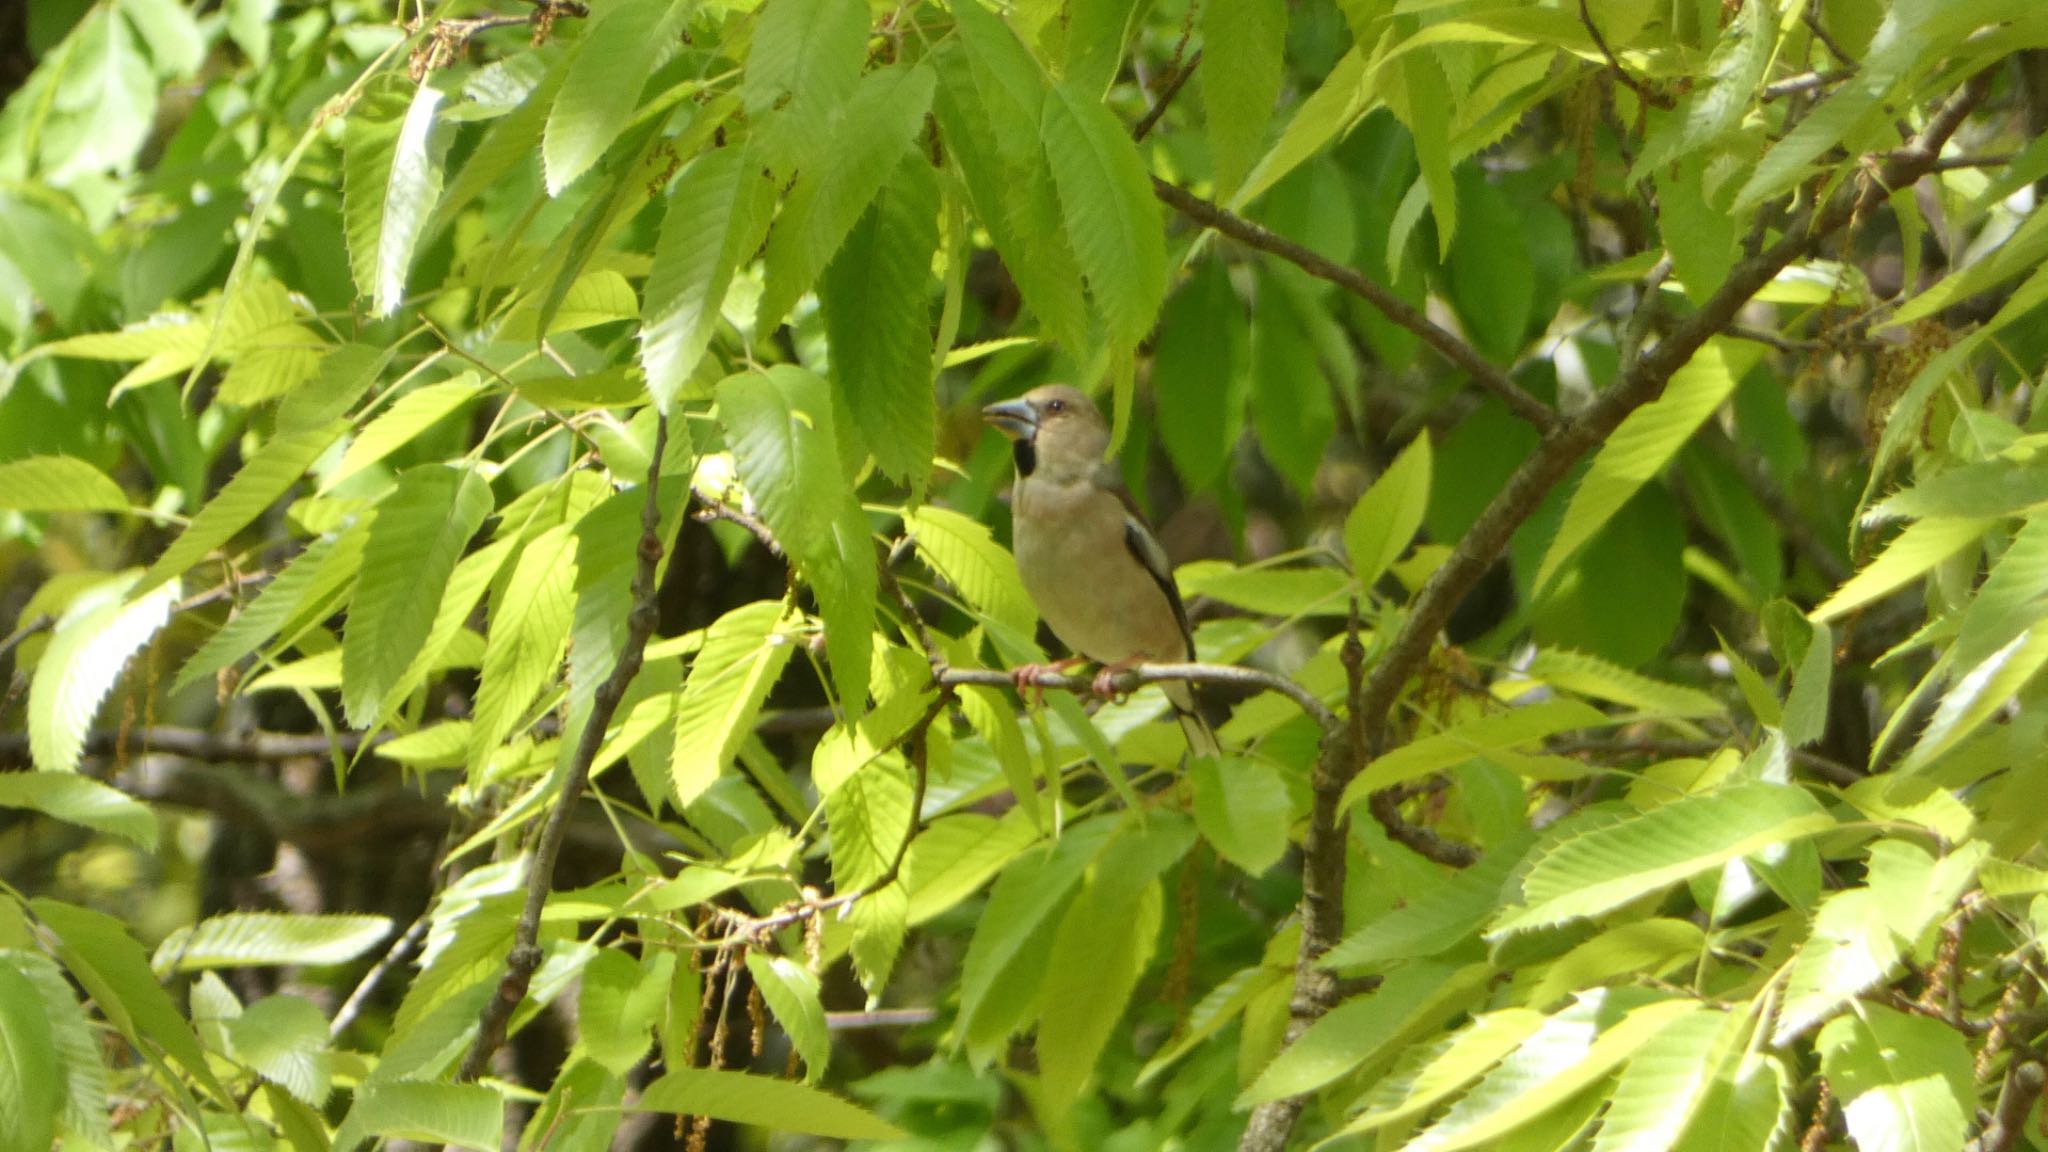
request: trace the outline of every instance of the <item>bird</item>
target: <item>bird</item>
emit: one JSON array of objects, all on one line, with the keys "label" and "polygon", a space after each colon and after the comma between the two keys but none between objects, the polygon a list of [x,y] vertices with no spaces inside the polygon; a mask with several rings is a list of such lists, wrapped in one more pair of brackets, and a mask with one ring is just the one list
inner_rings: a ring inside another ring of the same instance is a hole
[{"label": "bird", "polygon": [[[1076,657],[1056,666],[1068,667],[1084,659],[1102,665],[1093,687],[1108,696],[1114,676],[1141,663],[1191,661],[1196,657],[1187,614],[1166,553],[1107,458],[1111,431],[1096,405],[1080,390],[1067,384],[1046,384],[1013,399],[983,407],[983,418],[1011,441],[1016,474],[1012,495],[1013,549],[1023,585],[1054,634]],[[1219,756],[1221,749],[1215,733],[1198,710],[1190,684],[1176,680],[1161,685],[1196,756]],[[1035,667],[1019,670],[1021,686]]]}]

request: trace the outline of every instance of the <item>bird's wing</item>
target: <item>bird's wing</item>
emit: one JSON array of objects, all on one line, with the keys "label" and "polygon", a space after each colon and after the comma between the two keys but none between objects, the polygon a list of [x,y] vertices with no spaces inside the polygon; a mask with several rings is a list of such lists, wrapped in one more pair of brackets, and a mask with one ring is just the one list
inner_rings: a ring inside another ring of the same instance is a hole
[{"label": "bird's wing", "polygon": [[1194,653],[1190,623],[1174,578],[1170,561],[1127,488],[1107,476],[1099,476],[1098,483],[1119,500],[1124,510],[1125,543],[1133,557],[1154,581],[1167,599],[1180,629],[1188,658],[1193,659]]}]

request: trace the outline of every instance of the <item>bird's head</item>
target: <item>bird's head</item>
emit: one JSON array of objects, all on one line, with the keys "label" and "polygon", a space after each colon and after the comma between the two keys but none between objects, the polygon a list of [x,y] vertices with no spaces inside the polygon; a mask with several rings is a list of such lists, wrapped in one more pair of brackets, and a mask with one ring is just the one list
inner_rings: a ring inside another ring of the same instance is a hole
[{"label": "bird's head", "polygon": [[1058,481],[1082,480],[1095,474],[1109,445],[1110,431],[1101,413],[1085,394],[1068,384],[1049,384],[1033,389],[1020,398],[984,407],[983,417],[1011,440],[1019,475],[1038,475]]}]

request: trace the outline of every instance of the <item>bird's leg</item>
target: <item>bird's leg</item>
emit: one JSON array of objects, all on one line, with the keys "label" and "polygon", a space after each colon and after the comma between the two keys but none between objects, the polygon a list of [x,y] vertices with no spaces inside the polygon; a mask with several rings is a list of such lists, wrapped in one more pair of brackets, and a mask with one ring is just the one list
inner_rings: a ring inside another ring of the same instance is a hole
[{"label": "bird's leg", "polygon": [[1114,684],[1115,677],[1144,663],[1147,657],[1141,653],[1109,664],[1103,665],[1097,673],[1092,684],[1092,692],[1100,698],[1114,702],[1120,702],[1128,695],[1118,691]]},{"label": "bird's leg", "polygon": [[1016,667],[1011,673],[1011,678],[1020,697],[1033,709],[1042,705],[1043,688],[1036,682],[1041,675],[1049,673],[1062,675],[1079,665],[1086,662],[1084,657],[1073,656],[1048,663],[1031,663]]}]

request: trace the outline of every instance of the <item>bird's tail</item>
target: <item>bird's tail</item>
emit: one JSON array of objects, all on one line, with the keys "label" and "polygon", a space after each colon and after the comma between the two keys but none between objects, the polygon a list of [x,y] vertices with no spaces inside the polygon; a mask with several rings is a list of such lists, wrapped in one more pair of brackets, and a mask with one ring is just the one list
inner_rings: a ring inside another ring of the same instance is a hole
[{"label": "bird's tail", "polygon": [[1201,757],[1221,757],[1222,750],[1216,733],[1200,711],[1190,687],[1183,683],[1166,684],[1166,693],[1176,712],[1177,717],[1192,754]]}]

